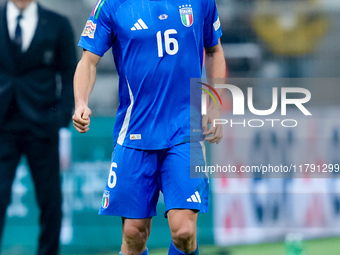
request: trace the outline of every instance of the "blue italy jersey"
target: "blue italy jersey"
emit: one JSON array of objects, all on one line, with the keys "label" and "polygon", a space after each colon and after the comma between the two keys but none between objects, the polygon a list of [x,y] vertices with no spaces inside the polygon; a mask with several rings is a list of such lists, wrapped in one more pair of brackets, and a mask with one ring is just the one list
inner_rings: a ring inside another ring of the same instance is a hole
[{"label": "blue italy jersey", "polygon": [[[114,131],[114,139],[120,145],[133,148],[149,150],[169,148],[177,144],[190,141],[190,78],[200,78],[202,73],[203,53],[205,47],[211,47],[217,45],[221,32],[220,24],[214,0],[99,0],[96,5],[86,25],[78,46],[100,56],[112,47],[115,64],[119,75],[119,104]],[[197,89],[198,102],[200,100],[200,90]]]}]

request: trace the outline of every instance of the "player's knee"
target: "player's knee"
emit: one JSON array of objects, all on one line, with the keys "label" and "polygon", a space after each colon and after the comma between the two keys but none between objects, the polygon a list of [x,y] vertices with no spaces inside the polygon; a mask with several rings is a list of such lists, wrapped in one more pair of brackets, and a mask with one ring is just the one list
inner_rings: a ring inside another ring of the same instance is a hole
[{"label": "player's knee", "polygon": [[196,241],[196,235],[195,228],[188,226],[182,226],[172,230],[171,233],[172,239],[176,247],[183,248],[190,246],[191,243]]},{"label": "player's knee", "polygon": [[148,237],[148,233],[147,229],[138,227],[139,226],[126,226],[123,231],[123,236],[125,241],[129,248],[130,247],[139,247],[143,248],[147,241]]}]

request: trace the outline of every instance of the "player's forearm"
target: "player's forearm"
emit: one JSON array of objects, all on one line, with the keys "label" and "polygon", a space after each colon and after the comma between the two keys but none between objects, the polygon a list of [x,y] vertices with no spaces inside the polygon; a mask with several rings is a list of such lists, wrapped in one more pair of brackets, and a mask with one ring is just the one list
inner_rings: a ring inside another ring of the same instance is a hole
[{"label": "player's forearm", "polygon": [[96,65],[91,63],[86,59],[83,58],[78,64],[75,74],[74,79],[74,89],[75,107],[76,109],[83,106],[88,106],[88,104],[89,98],[95,83],[96,75]]},{"label": "player's forearm", "polygon": [[[211,48],[206,49],[206,59],[205,61],[206,73],[208,80],[214,79],[212,81],[212,82],[216,82],[217,81],[220,83],[225,83],[227,72],[226,64],[222,46],[221,46],[220,42],[219,44]],[[216,89],[217,92],[220,96],[222,92],[222,89]],[[217,99],[217,106],[220,110],[221,106],[220,103]],[[211,107],[215,107],[215,104],[210,104]]]},{"label": "player's forearm", "polygon": [[206,58],[205,62],[206,70],[206,74],[208,79],[213,78],[217,78],[221,79],[222,78],[226,78],[227,71],[223,49],[220,43],[219,44],[211,48],[207,48],[206,51]]}]

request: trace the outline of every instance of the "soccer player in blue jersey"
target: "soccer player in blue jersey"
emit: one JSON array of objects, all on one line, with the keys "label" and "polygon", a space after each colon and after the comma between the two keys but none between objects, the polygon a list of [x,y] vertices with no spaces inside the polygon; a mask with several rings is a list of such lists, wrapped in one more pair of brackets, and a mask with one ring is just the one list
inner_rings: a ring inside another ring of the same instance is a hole
[{"label": "soccer player in blue jersey", "polygon": [[[84,29],[79,44],[84,49],[82,58],[79,63],[74,77],[75,109],[73,120],[75,128],[82,134],[89,130],[91,111],[88,107],[88,100],[95,82],[97,64],[105,52],[111,48],[119,77],[119,103],[114,130],[114,139],[115,143],[109,175],[104,192],[100,214],[121,216],[123,220],[123,239],[121,249],[121,254],[129,255],[148,254],[146,243],[150,234],[152,217],[156,215],[156,206],[160,190],[163,193],[166,207],[165,215],[168,219],[172,240],[169,250],[169,255],[186,254],[199,254],[196,239],[197,212],[206,212],[208,208],[208,182],[206,177],[198,178],[190,178],[190,155],[195,154],[198,161],[204,161],[202,138],[212,143],[219,143],[222,138],[222,126],[208,127],[208,123],[220,116],[220,105],[211,104],[198,130],[204,129],[195,139],[190,124],[190,78],[201,78],[202,72],[204,48],[206,53],[206,73],[208,78],[223,78],[227,74],[223,51],[220,42],[221,28],[214,0],[98,0]],[[200,100],[200,92],[197,88],[197,100]]]}]

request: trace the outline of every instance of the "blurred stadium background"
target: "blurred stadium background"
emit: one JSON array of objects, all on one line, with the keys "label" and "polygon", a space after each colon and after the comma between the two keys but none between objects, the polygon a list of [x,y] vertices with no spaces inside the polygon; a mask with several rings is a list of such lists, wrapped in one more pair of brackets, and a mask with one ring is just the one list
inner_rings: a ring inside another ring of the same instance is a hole
[{"label": "blurred stadium background", "polygon": [[[284,78],[316,78],[320,80],[320,94],[315,95],[322,106],[320,113],[327,122],[321,123],[316,121],[306,124],[295,134],[264,130],[248,134],[244,147],[239,148],[229,128],[220,147],[211,148],[209,162],[224,156],[214,152],[223,150],[234,164],[253,164],[254,158],[262,158],[266,163],[289,159],[289,155],[298,155],[311,163],[329,162],[333,164],[339,163],[340,148],[339,100],[338,84],[340,60],[340,0],[216,0],[224,33],[221,38],[231,78],[271,79]],[[300,254],[290,250],[292,244],[285,241],[289,234],[301,234],[303,241],[295,240],[303,249],[305,255],[340,254],[340,204],[340,185],[336,178],[321,179],[313,178],[287,179],[231,178],[212,178],[210,213],[199,217],[198,233],[203,255],[267,255]],[[121,239],[121,219],[114,217],[97,216],[97,213],[110,164],[112,149],[112,129],[114,124],[115,110],[118,104],[117,91],[118,79],[110,51],[100,61],[96,86],[91,97],[90,106],[93,113],[90,133],[78,135],[72,127],[61,131],[60,147],[63,183],[63,222],[61,240],[61,254],[112,254],[119,251]],[[3,242],[3,255],[35,254],[38,232],[38,211],[35,200],[32,182],[23,159],[18,169],[13,188],[12,202],[7,212],[7,221]],[[60,12],[71,20],[77,41],[96,0],[39,0],[41,4]],[[164,205],[161,198],[158,208],[159,216],[153,219],[153,227],[148,245],[151,255],[167,254],[170,237],[167,222],[163,217]],[[302,147],[294,146],[294,141],[298,140],[299,132],[311,134]],[[329,88],[321,82],[330,79],[335,86]],[[331,92],[323,97],[322,90]],[[226,116],[230,109],[225,108]],[[78,49],[78,58],[82,50]]]}]

